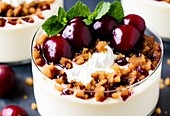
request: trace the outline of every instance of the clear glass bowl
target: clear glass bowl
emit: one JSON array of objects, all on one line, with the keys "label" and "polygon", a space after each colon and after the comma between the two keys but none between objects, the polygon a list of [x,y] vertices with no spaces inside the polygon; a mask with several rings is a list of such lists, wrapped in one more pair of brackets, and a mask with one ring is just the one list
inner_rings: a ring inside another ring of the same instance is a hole
[{"label": "clear glass bowl", "polygon": [[[163,45],[160,37],[153,30],[149,31],[147,28],[146,35],[153,36],[154,36],[154,40],[160,44],[162,50],[162,54],[161,58],[157,67],[148,77],[137,83],[124,89],[129,89],[127,90],[133,89],[133,94],[125,101],[121,100],[123,99],[118,99],[108,98],[102,102],[98,102],[95,98],[93,98],[86,100],[75,97],[75,95],[61,95],[61,92],[60,92],[55,88],[60,85],[50,79],[43,74],[40,69],[36,64],[32,55],[32,68],[34,84],[34,90],[35,98],[36,100],[39,113],[43,116],[69,116],[67,115],[76,116],[110,116],[126,116],[124,115],[133,116],[146,116],[152,114],[158,101],[159,95],[159,85],[160,81],[162,64],[163,50]],[[32,44],[32,53],[34,48],[34,47],[37,37],[38,37],[42,34],[43,30],[40,28],[36,33],[33,39]],[[105,93],[109,93],[116,92],[119,90],[115,90],[111,91],[105,91]],[[96,92],[94,91],[84,91],[87,93],[92,92]],[[78,90],[72,90],[75,92]]]},{"label": "clear glass bowl", "polygon": [[[16,65],[28,63],[30,62],[30,58],[31,58],[30,52],[31,48],[30,47],[32,38],[34,35],[36,31],[48,17],[54,14],[56,14],[59,7],[59,6],[63,6],[63,0],[55,0],[55,2],[51,4],[51,9],[49,10],[45,10],[41,12],[44,19],[42,19],[35,15],[19,17],[0,17],[0,20],[6,20],[5,26],[1,27],[0,28],[0,50],[1,55],[0,59],[0,63],[3,64]],[[11,20],[16,21],[17,19],[21,19],[22,24],[16,23],[18,24],[13,24],[13,25],[8,23],[8,20]],[[34,21],[33,23],[29,23],[23,20],[23,19],[27,20],[31,16]]]},{"label": "clear glass bowl", "polygon": [[170,4],[163,1],[161,2],[159,2],[155,0],[121,0],[124,10],[126,13],[127,14],[133,14],[131,13],[137,14],[141,16],[145,19],[146,23],[150,25],[148,28],[153,27],[157,33],[161,36],[164,41],[170,42],[170,32],[169,34],[170,26],[170,20],[169,22],[170,16]]}]

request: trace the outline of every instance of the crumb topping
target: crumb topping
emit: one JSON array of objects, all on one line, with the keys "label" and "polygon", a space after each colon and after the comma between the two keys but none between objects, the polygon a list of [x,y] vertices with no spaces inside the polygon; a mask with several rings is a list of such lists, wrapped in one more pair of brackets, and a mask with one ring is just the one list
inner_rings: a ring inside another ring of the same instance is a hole
[{"label": "crumb topping", "polygon": [[[123,89],[140,81],[146,78],[149,74],[149,70],[154,70],[157,66],[161,57],[161,49],[159,45],[155,41],[154,43],[153,37],[150,37],[143,35],[143,41],[141,46],[139,47],[137,53],[136,51],[132,52],[129,56],[122,54],[118,53],[115,61],[111,67],[114,71],[112,72],[101,71],[97,71],[92,74],[91,75],[92,79],[91,82],[85,85],[84,84],[80,82],[76,82],[73,80],[70,82],[68,82],[66,73],[62,70],[57,69],[54,63],[42,66],[42,64],[45,64],[45,60],[41,51],[41,47],[46,39],[48,38],[47,35],[42,35],[37,39],[33,54],[36,64],[42,67],[42,72],[49,78],[53,80],[57,83],[61,85],[62,86],[55,86],[56,90],[61,91],[63,96],[64,95],[70,95],[74,94],[74,91],[68,90],[70,89],[77,90],[75,94],[76,97],[83,99],[88,99],[94,97],[96,98],[96,100],[101,102],[103,101],[108,97],[110,97],[114,99],[117,99],[121,97],[125,101],[132,93],[133,95],[133,89]],[[100,41],[98,40],[95,45],[94,48],[88,49],[90,48],[85,48],[79,53],[75,53],[75,57],[73,59],[61,58],[59,66],[63,68],[71,69],[73,67],[72,63],[74,62],[78,65],[82,65],[90,59],[95,52],[100,53],[102,52],[104,53],[108,50],[104,47],[109,44],[109,43],[105,41]],[[66,84],[68,89],[67,90],[63,88],[62,84]],[[160,84],[160,88],[164,88],[164,84]],[[116,91],[106,93],[108,92],[105,91],[112,91],[110,90],[114,90]],[[128,68],[126,68],[122,67],[124,66]]]},{"label": "crumb topping", "polygon": [[165,86],[162,82],[160,85],[160,89],[164,89],[165,87]]},{"label": "crumb topping", "polygon": [[27,95],[24,95],[24,96],[25,101],[28,97]]},{"label": "crumb topping", "polygon": [[36,103],[32,103],[31,105],[31,109],[34,110],[38,109],[37,108],[37,104]]},{"label": "crumb topping", "polygon": [[33,85],[33,81],[32,77],[27,77],[25,81],[25,82],[28,86],[32,86]]},{"label": "crumb topping", "polygon": [[62,59],[61,57],[60,63],[62,66],[68,68],[66,69],[71,69],[73,66],[72,61],[69,59],[63,57]]},{"label": "crumb topping", "polygon": [[165,80],[165,84],[166,86],[170,86],[170,78],[168,76]]},{"label": "crumb topping", "polygon": [[170,0],[156,0],[159,1],[163,1],[169,3],[170,3]]},{"label": "crumb topping", "polygon": [[167,59],[167,64],[170,65],[170,59]]},{"label": "crumb topping", "polygon": [[158,114],[161,114],[161,108],[159,107],[154,111]]}]

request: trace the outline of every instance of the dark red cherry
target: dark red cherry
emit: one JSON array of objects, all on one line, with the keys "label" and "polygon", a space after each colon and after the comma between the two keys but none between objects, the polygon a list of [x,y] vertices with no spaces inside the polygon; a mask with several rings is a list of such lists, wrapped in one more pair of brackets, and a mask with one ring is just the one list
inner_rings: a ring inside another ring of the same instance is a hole
[{"label": "dark red cherry", "polygon": [[127,16],[123,18],[123,24],[126,25],[133,25],[135,27],[142,33],[145,31],[146,27],[145,22],[143,18],[139,16],[134,14],[129,14],[131,15],[127,15]]},{"label": "dark red cherry", "polygon": [[113,34],[110,45],[113,46],[118,52],[125,53],[129,51],[134,48],[138,41],[140,37],[140,33],[134,26],[130,25],[125,25],[121,26],[118,26],[114,31],[113,29]]},{"label": "dark red cherry", "polygon": [[92,37],[89,29],[81,19],[80,21],[80,17],[76,18],[78,17],[74,18],[73,18],[65,28],[62,33],[62,37],[66,39],[74,49],[74,50],[78,51],[84,49],[82,48],[87,47],[91,44],[92,40]]},{"label": "dark red cherry", "polygon": [[1,115],[4,116],[28,116],[28,113],[22,108],[18,106],[14,105],[9,105],[11,106],[4,107],[1,112]]},{"label": "dark red cherry", "polygon": [[53,36],[48,39],[47,40],[44,44],[44,55],[47,60],[47,62],[51,62],[58,63],[62,56],[63,57],[70,58],[72,57],[71,48],[67,41],[62,37],[58,36]]},{"label": "dark red cherry", "polygon": [[0,97],[4,96],[9,93],[12,89],[14,87],[16,78],[15,73],[9,66],[4,65],[0,65]]},{"label": "dark red cherry", "polygon": [[92,27],[96,36],[102,40],[110,40],[111,38],[113,28],[114,30],[118,25],[118,23],[116,19],[110,16],[106,15],[104,16],[100,19],[96,21],[95,22],[93,25],[93,27]]}]

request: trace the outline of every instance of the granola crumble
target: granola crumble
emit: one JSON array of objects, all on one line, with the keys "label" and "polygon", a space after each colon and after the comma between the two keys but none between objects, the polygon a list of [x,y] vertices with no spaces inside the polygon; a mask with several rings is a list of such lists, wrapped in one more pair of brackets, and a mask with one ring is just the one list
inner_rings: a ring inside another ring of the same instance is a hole
[{"label": "granola crumble", "polygon": [[[128,61],[126,61],[128,66],[127,70],[124,68],[120,68],[119,64],[117,63],[119,60],[126,59],[127,56],[123,54],[118,54],[114,64],[110,67],[114,70],[114,73],[108,73],[104,71],[97,71],[91,75],[92,79],[91,82],[86,85],[82,84],[83,83],[71,81],[70,84],[67,80],[67,76],[64,71],[60,70],[59,70],[54,66],[57,65],[52,63],[48,65],[43,66],[46,64],[40,48],[48,37],[47,35],[42,35],[37,39],[33,54],[36,64],[42,67],[42,72],[49,78],[55,80],[56,84],[57,83],[62,85],[60,86],[55,86],[56,90],[57,90],[61,91],[63,95],[70,95],[74,93],[74,91],[65,90],[62,86],[64,84],[66,84],[69,89],[78,90],[75,94],[78,98],[84,99],[88,99],[94,97],[95,97],[97,101],[104,101],[107,97],[111,97],[115,99],[117,99],[121,96],[123,100],[125,100],[133,93],[133,89],[132,91],[128,89],[122,90],[121,89],[125,88],[144,79],[149,75],[148,71],[150,70],[154,70],[156,68],[161,57],[161,49],[159,45],[155,41],[154,43],[153,37],[149,37],[145,35],[143,35],[143,42],[139,49],[138,54],[132,52],[128,57]],[[88,49],[90,48],[85,48],[79,53],[75,53],[75,56],[72,61],[69,59],[65,58],[61,58],[59,65],[63,67],[64,68],[71,69],[73,65],[72,66],[72,62],[74,62],[78,65],[81,65],[88,61],[89,57],[90,59],[94,52],[102,53],[101,52],[105,53],[108,50],[104,47],[110,43],[103,41],[101,41],[97,40],[96,44],[95,44],[94,48]],[[107,93],[104,91],[109,91],[111,90],[115,90],[118,92],[113,92]],[[161,82],[160,87],[160,88],[164,88],[163,82],[162,84]],[[85,92],[88,91],[90,92]]]},{"label": "granola crumble", "polygon": [[33,81],[32,77],[27,77],[25,81],[25,82],[28,86],[32,86],[33,85]]},{"label": "granola crumble", "polygon": [[170,78],[168,76],[165,80],[165,84],[166,86],[170,86]]},{"label": "granola crumble", "polygon": [[154,111],[158,114],[161,114],[161,108],[159,107]]},{"label": "granola crumble", "polygon": [[160,85],[160,89],[164,89],[165,87],[165,86],[162,82]]},{"label": "granola crumble", "polygon": [[31,105],[31,109],[34,110],[38,109],[37,108],[37,104],[36,103],[32,103]]},{"label": "granola crumble", "polygon": [[170,59],[167,59],[167,64],[170,65]]},{"label": "granola crumble", "polygon": [[170,3],[170,0],[162,0],[168,3]]},{"label": "granola crumble", "polygon": [[27,95],[24,95],[24,96],[25,101],[28,97]]}]

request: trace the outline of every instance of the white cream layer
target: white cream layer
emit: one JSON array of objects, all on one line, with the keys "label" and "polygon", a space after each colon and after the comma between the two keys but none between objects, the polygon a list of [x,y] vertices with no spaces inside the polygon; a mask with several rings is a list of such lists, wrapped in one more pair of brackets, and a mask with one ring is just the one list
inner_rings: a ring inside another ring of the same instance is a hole
[{"label": "white cream layer", "polygon": [[91,82],[92,79],[91,75],[97,71],[103,71],[110,72],[114,72],[114,70],[110,67],[113,65],[115,58],[116,60],[116,56],[117,55],[113,54],[113,50],[107,45],[104,47],[108,49],[107,50],[104,54],[103,52],[99,53],[93,53],[92,57],[88,60],[89,61],[81,65],[77,65],[76,63],[73,63],[73,68],[71,69],[64,69],[64,71],[67,75],[67,78],[69,82],[72,80],[74,81],[83,83],[85,85]]}]

